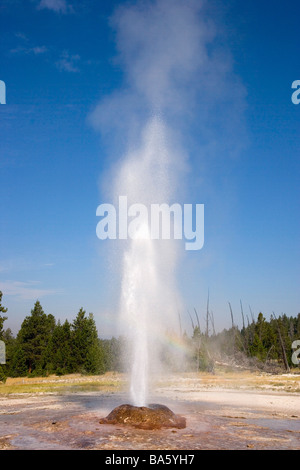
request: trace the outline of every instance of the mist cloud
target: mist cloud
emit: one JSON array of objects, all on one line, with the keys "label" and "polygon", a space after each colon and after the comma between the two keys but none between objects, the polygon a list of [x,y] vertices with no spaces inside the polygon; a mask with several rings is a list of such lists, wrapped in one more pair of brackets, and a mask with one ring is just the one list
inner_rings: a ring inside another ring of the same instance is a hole
[{"label": "mist cloud", "polygon": [[[127,196],[129,204],[138,203],[142,204],[179,202],[186,198],[185,189],[193,186],[194,182],[198,183],[196,170],[199,161],[207,161],[233,152],[239,141],[238,130],[243,103],[243,90],[234,74],[230,55],[221,44],[219,30],[208,15],[205,2],[192,0],[148,0],[119,6],[110,21],[115,33],[117,53],[116,62],[123,72],[123,86],[102,100],[95,108],[90,117],[92,123],[106,139],[110,153],[112,171],[106,179],[107,186],[101,188],[103,193],[107,188],[110,200],[116,201],[120,195]],[[159,367],[159,349],[166,339],[161,334],[178,328],[177,312],[182,306],[180,290],[177,284],[178,264],[181,254],[180,245],[173,240],[150,240],[139,236],[124,245],[121,241],[117,245],[120,249],[115,258],[115,268],[121,277],[119,310],[121,330],[130,340],[131,390],[134,403],[140,406],[146,404],[148,372]],[[137,228],[137,235],[149,232],[149,226],[144,220]],[[202,200],[203,192],[198,184],[196,196]],[[201,177],[204,178],[203,164]]]},{"label": "mist cloud", "polygon": [[199,148],[209,156],[219,151],[220,147],[232,153],[239,149],[245,136],[241,121],[245,105],[245,91],[234,72],[231,54],[224,44],[223,28],[216,24],[208,11],[206,2],[197,0],[158,0],[152,1],[148,0],[118,7],[111,19],[111,25],[115,33],[117,55],[114,60],[123,72],[123,86],[100,101],[90,115],[90,121],[95,128],[101,131],[104,137],[111,138],[111,132],[125,138],[130,142],[134,140],[150,115],[159,114],[183,136],[189,133],[196,133],[200,144]]}]

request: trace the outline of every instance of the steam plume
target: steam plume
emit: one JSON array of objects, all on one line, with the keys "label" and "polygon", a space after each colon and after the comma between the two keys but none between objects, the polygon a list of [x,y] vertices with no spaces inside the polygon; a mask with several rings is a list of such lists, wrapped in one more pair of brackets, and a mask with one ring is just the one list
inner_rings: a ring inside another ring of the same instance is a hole
[{"label": "steam plume", "polygon": [[[217,29],[207,15],[205,2],[197,0],[148,0],[124,5],[117,9],[111,21],[115,32],[118,55],[117,61],[124,73],[124,85],[122,89],[103,99],[94,110],[91,117],[93,124],[110,140],[121,143],[112,147],[121,157],[112,160],[114,169],[111,196],[116,202],[119,195],[127,195],[129,204],[142,203],[148,206],[152,203],[171,203],[185,197],[185,188],[193,182],[187,179],[189,163],[187,155],[193,147],[192,134],[196,132],[200,142],[196,157],[202,159],[210,157],[218,151],[217,139],[224,145],[225,123],[229,121],[226,112],[231,109],[231,123],[239,115],[242,92],[232,73],[230,58],[218,45]],[[152,241],[138,236],[128,244],[122,244],[120,318],[123,332],[131,339],[132,350],[131,385],[132,399],[135,404],[143,405],[147,402],[148,373],[154,363],[157,339],[165,328],[170,328],[177,320],[179,294],[176,284],[176,269],[180,245],[173,242]],[[227,119],[222,124],[222,112]],[[235,83],[234,94],[231,89]],[[217,128],[217,136],[213,131]],[[139,230],[147,230],[146,226]]]}]

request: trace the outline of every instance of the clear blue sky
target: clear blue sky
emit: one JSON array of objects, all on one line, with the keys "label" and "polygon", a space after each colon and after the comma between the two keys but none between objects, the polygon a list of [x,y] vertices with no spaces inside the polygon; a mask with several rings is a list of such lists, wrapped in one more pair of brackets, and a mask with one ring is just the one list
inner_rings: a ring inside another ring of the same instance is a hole
[{"label": "clear blue sky", "polygon": [[[91,123],[90,115],[100,101],[124,86],[124,70],[114,59],[116,55],[115,36],[109,21],[111,14],[123,1],[33,0],[2,0],[0,7],[0,79],[6,82],[6,105],[0,105],[0,288],[3,292],[3,304],[8,307],[8,321],[4,324],[16,333],[38,298],[46,313],[53,313],[56,318],[73,320],[81,307],[94,314],[100,336],[115,334],[116,281],[110,270],[102,242],[96,238],[96,208],[102,201],[98,181],[111,164],[110,147]],[[222,132],[231,134],[219,138],[222,145],[225,141],[224,155],[220,147],[216,157],[198,160],[198,151],[203,148],[201,120],[190,126],[187,141],[194,186],[194,201],[205,204],[205,246],[198,252],[185,253],[179,275],[179,284],[186,308],[192,311],[195,306],[203,319],[208,289],[217,329],[230,325],[228,301],[232,303],[236,322],[240,324],[240,299],[248,315],[250,305],[255,315],[261,310],[268,319],[270,313],[295,315],[300,311],[299,266],[300,107],[291,103],[292,82],[300,78],[299,43],[299,2],[252,0],[223,2],[217,0],[209,3],[209,15],[221,31],[220,41],[231,55],[231,66],[237,80],[231,84],[233,97],[237,81],[242,92],[243,106],[239,106],[236,133],[221,99],[216,112],[222,119],[209,129],[215,142]],[[224,156],[230,153],[231,145],[238,148],[230,159]]]}]

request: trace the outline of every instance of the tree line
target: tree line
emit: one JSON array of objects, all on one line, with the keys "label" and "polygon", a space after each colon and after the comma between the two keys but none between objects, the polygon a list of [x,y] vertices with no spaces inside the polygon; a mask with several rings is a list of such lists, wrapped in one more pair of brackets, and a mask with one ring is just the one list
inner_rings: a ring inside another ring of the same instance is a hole
[{"label": "tree line", "polygon": [[[0,340],[4,342],[6,347],[6,364],[0,364],[0,382],[9,377],[60,375],[73,373],[92,374],[102,374],[108,371],[123,371],[124,338],[100,339],[92,313],[88,314],[81,308],[72,322],[66,320],[63,324],[51,314],[45,313],[40,302],[36,301],[30,315],[26,316],[15,338],[10,329],[4,329],[7,309],[2,305],[2,293],[0,290]],[[232,323],[231,327],[216,334],[212,313],[207,310],[205,328],[201,329],[198,315],[196,309],[194,322],[190,314],[192,329],[191,335],[181,331],[177,336],[177,342],[181,342],[185,351],[184,360],[180,361],[173,349],[166,345],[161,351],[161,360],[171,369],[181,371],[209,371],[213,372],[216,364],[228,361],[232,364],[250,366],[268,371],[275,372],[283,369],[287,371],[296,365],[292,362],[292,345],[295,340],[300,340],[300,313],[295,317],[289,317],[284,314],[278,317],[273,314],[268,322],[261,312],[256,319],[252,316],[252,322],[247,317],[247,326],[242,311],[242,328],[235,325],[231,307],[229,303]]]},{"label": "tree line", "polygon": [[[213,319],[212,315],[208,312],[206,316],[206,324],[205,329],[201,330],[198,316],[195,310],[197,322],[192,322],[193,334],[191,339],[186,338],[192,344],[193,358],[198,370],[213,370],[215,362],[227,362],[237,365],[242,365],[271,372],[290,371],[291,368],[300,367],[299,358],[297,363],[293,362],[293,343],[300,340],[300,313],[295,317],[284,314],[277,317],[273,312],[268,322],[261,311],[255,319],[251,311],[251,322],[247,316],[247,325],[241,305],[242,327],[240,328],[235,324],[230,303],[229,303],[231,319],[231,328],[225,329],[221,332],[217,334],[215,333]],[[209,331],[209,323],[212,331]]]},{"label": "tree line", "polygon": [[36,301],[30,315],[24,319],[15,338],[10,329],[4,329],[4,323],[8,318],[2,314],[8,311],[2,304],[2,292],[0,292],[0,340],[4,341],[6,348],[6,364],[0,365],[0,381],[7,377],[42,376],[53,374],[60,375],[72,373],[95,374],[101,374],[111,370],[121,370],[121,340],[114,338],[109,340],[99,339],[93,314],[88,314],[81,308],[72,323],[67,320],[62,323],[51,314],[45,313],[40,302]]}]

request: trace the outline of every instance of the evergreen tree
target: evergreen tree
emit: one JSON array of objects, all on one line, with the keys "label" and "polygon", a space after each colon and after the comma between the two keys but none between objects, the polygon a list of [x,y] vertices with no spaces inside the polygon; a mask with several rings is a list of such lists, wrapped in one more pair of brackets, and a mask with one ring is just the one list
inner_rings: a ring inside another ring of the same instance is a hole
[{"label": "evergreen tree", "polygon": [[20,361],[20,357],[24,358],[28,373],[35,371],[36,374],[41,373],[44,360],[44,355],[52,334],[55,324],[55,320],[53,315],[47,315],[45,314],[39,301],[36,302],[30,316],[26,317],[23,322],[17,336],[18,363]]},{"label": "evergreen tree", "polygon": [[10,362],[9,371],[8,375],[11,377],[23,377],[27,375],[28,373],[28,365],[26,359],[25,353],[21,345],[17,345],[14,351],[14,353],[12,357]]},{"label": "evergreen tree", "polygon": [[269,324],[266,320],[261,312],[260,312],[257,319],[256,323],[254,325],[254,333],[252,343],[250,347],[250,351],[251,355],[256,357],[263,361],[268,357],[274,338],[271,333],[271,329]]},{"label": "evergreen tree", "polygon": [[67,373],[72,373],[76,368],[75,359],[73,355],[72,344],[72,339],[71,326],[67,319],[62,326],[59,320],[54,329],[46,350],[44,355],[45,367],[48,373],[55,373],[59,375]]},{"label": "evergreen tree", "polygon": [[101,370],[102,353],[98,338],[97,330],[93,316],[91,312],[87,318],[86,313],[82,307],[78,312],[77,316],[72,325],[72,341],[73,353],[77,370],[78,372],[89,373],[99,373]]}]

